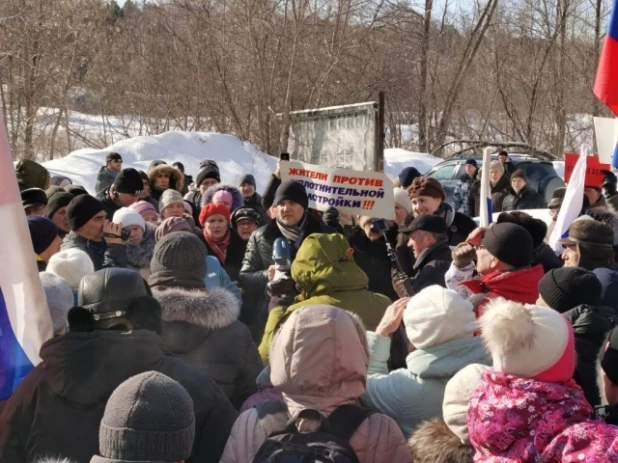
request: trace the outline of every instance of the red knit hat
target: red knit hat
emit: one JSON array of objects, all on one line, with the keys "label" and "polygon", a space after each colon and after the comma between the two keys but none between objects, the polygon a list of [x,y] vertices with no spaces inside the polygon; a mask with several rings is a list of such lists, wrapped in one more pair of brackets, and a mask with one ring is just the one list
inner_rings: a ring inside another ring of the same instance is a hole
[{"label": "red knit hat", "polygon": [[229,224],[230,220],[230,211],[224,203],[219,203],[215,204],[211,203],[204,206],[201,211],[199,217],[199,224],[203,227],[206,221],[210,216],[215,215],[222,215]]}]

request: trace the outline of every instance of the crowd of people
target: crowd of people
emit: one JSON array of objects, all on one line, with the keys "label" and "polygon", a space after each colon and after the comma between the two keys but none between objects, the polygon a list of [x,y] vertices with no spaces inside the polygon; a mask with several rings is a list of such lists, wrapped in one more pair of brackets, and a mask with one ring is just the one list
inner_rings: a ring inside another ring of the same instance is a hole
[{"label": "crowd of people", "polygon": [[[109,153],[98,175],[94,196],[67,177],[52,177],[42,165],[22,159],[15,170],[35,256],[25,256],[36,261],[55,335],[40,350],[41,361],[0,406],[0,461],[10,463],[177,463],[320,462],[325,463],[618,462],[618,229],[616,177],[609,171],[602,185],[586,185],[581,213],[560,242],[564,250],[559,255],[546,243],[565,199],[565,189],[556,190],[548,205],[502,152],[488,167],[494,210],[503,211],[491,227],[478,227],[480,186],[476,161],[469,159],[451,205],[440,182],[407,166],[395,180],[394,214],[381,229],[377,217],[345,215],[333,207],[324,212],[311,209],[304,185],[282,179],[277,167],[261,196],[252,174],[243,175],[235,185],[223,184],[217,162],[204,159],[195,178],[185,174],[183,164],[153,161],[147,172],[124,167],[121,153]],[[280,241],[289,249],[289,266],[272,256]],[[550,223],[530,216],[525,209],[549,208]]]}]

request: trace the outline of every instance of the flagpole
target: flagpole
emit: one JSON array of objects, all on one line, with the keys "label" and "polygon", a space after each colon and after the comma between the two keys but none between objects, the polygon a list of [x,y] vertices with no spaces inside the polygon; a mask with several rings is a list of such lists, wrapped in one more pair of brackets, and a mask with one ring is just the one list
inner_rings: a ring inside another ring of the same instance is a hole
[{"label": "flagpole", "polygon": [[488,227],[493,218],[493,208],[491,196],[490,181],[490,173],[491,153],[492,149],[488,147],[483,150],[483,157],[481,181],[480,202],[480,227]]}]

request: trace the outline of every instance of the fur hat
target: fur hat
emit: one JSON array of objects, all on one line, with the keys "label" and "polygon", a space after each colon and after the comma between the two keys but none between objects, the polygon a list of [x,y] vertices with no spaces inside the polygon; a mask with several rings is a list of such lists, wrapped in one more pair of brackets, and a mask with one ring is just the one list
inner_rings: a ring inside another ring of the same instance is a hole
[{"label": "fur hat", "polygon": [[168,189],[162,193],[159,203],[159,211],[162,215],[166,207],[172,204],[178,203],[184,205],[184,200],[181,194],[177,191],[173,189]]},{"label": "fur hat", "polygon": [[454,434],[457,435],[462,442],[469,444],[469,438],[467,420],[467,414],[470,400],[477,387],[482,383],[482,372],[491,369],[487,366],[479,364],[471,364],[458,371],[446,384],[442,409],[445,423]]},{"label": "fur hat", "polygon": [[92,261],[85,251],[75,248],[63,250],[52,256],[47,264],[46,271],[54,274],[62,278],[68,282],[72,290],[76,292],[79,288],[80,281],[85,275],[94,273],[95,269]]},{"label": "fur hat", "polygon": [[394,190],[394,197],[395,203],[401,206],[405,209],[408,214],[412,213],[412,206],[410,198],[407,192],[403,189],[397,186]]},{"label": "fur hat", "polygon": [[572,377],[575,366],[575,351],[573,329],[570,323],[558,312],[550,308],[524,304],[499,298],[489,303],[480,319],[482,337],[493,359],[493,368],[497,371],[516,376],[550,382],[562,382]]},{"label": "fur hat", "polygon": [[415,463],[472,463],[473,459],[474,451],[473,447],[469,444],[463,443],[457,435],[452,432],[442,419],[438,418],[433,419],[423,422],[416,430],[408,442],[408,445],[412,455],[412,461]]},{"label": "fur hat", "polygon": [[127,207],[122,207],[114,213],[112,222],[115,224],[122,224],[123,227],[129,227],[135,225],[139,226],[144,232],[146,227],[144,218],[137,212]]},{"label": "fur hat", "polygon": [[477,326],[472,304],[453,290],[446,289],[438,285],[433,285],[424,289],[411,298],[405,310],[403,320],[408,338],[415,347],[422,349],[434,346],[455,339],[467,337],[472,337]]},{"label": "fur hat", "polygon": [[439,181],[432,177],[422,176],[423,177],[418,177],[413,181],[408,190],[410,199],[413,199],[420,196],[424,196],[445,200],[446,196],[443,188]]},{"label": "fur hat", "polygon": [[399,182],[399,186],[404,189],[408,188],[416,178],[421,176],[420,172],[416,168],[412,167],[406,167],[399,173],[398,178]]},{"label": "fur hat", "polygon": [[69,283],[60,277],[50,272],[40,272],[39,276],[45,295],[52,321],[54,335],[62,334],[67,326],[67,316],[69,311],[74,305],[74,295]]}]

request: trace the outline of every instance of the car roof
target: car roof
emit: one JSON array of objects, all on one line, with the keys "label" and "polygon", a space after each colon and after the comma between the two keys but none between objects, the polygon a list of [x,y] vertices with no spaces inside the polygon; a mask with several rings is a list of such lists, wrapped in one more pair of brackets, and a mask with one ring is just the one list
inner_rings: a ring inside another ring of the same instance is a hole
[{"label": "car roof", "polygon": [[[509,153],[510,158],[516,161],[522,162],[526,161],[533,162],[542,162],[551,163],[551,161],[541,159],[525,154]],[[456,156],[444,159],[443,162],[448,161],[457,161],[462,160],[473,159],[477,161],[482,161],[482,156],[476,155],[467,156],[461,155]],[[492,160],[499,158],[497,153],[492,155]]]}]

